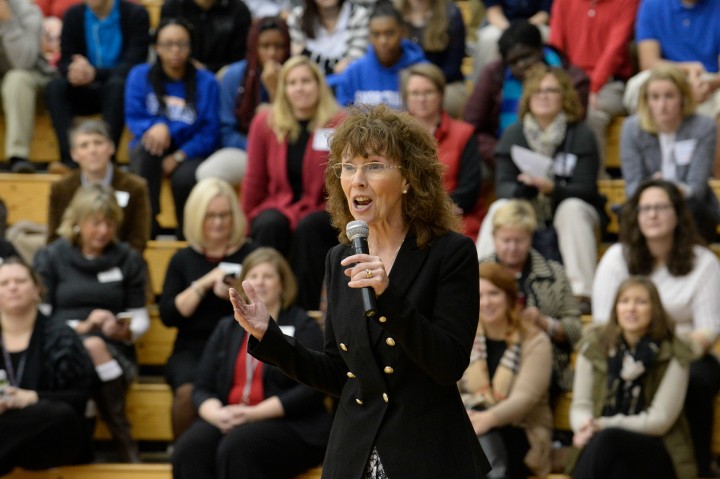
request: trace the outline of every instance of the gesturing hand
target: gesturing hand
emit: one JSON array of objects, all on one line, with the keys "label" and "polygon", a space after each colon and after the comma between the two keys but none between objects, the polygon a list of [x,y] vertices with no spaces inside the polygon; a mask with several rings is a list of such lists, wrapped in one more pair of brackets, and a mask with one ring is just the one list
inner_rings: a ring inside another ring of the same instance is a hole
[{"label": "gesturing hand", "polygon": [[233,306],[235,319],[249,334],[253,335],[256,339],[261,340],[267,329],[270,318],[270,316],[265,305],[257,296],[252,286],[249,281],[243,281],[242,285],[243,289],[249,300],[247,304],[240,296],[236,289],[232,288],[229,289],[230,300]]}]

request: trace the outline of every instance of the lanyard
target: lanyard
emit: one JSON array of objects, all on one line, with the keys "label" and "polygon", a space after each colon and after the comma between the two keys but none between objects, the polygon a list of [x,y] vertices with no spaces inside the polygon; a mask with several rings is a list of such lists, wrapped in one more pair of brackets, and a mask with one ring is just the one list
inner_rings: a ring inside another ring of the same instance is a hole
[{"label": "lanyard", "polygon": [[27,353],[26,355],[27,350],[23,352],[18,366],[17,377],[9,354],[4,344],[4,339],[0,332],[0,343],[2,347],[3,353],[3,357],[9,381],[11,386],[18,387],[23,375],[26,359]]},{"label": "lanyard", "polygon": [[241,404],[249,404],[250,395],[252,387],[253,378],[260,362],[260,361],[255,358],[247,352],[247,348],[249,347],[249,335],[246,334],[246,358],[245,357],[246,372],[245,383],[243,387],[242,395],[241,400]]}]

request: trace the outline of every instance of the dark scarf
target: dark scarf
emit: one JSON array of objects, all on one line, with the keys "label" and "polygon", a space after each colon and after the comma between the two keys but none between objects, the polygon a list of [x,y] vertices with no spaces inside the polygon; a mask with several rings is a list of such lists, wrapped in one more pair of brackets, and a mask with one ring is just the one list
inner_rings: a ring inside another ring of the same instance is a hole
[{"label": "dark scarf", "polygon": [[655,361],[661,345],[645,335],[637,344],[634,351],[630,350],[623,338],[619,336],[617,347],[610,350],[608,361],[608,387],[603,409],[602,416],[612,416],[617,414],[634,415],[642,412],[645,408],[644,392],[645,374],[652,366]]}]

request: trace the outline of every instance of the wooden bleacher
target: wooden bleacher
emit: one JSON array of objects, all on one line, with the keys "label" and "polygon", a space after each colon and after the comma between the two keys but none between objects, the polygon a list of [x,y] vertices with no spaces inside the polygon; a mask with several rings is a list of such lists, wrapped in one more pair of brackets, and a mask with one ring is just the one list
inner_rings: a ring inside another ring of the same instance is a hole
[{"label": "wooden bleacher", "polygon": [[[80,466],[65,466],[42,471],[29,471],[17,469],[5,477],[9,479],[172,479],[171,464],[91,464]],[[320,479],[322,469],[318,467],[296,477],[295,479]]]}]

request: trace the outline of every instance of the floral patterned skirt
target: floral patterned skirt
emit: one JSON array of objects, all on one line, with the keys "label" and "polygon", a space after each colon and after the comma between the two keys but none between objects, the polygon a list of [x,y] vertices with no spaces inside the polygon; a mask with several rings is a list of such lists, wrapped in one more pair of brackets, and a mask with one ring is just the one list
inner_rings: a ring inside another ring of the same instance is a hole
[{"label": "floral patterned skirt", "polygon": [[364,479],[388,479],[388,477],[384,470],[381,460],[377,451],[374,446],[373,449],[366,465]]}]

